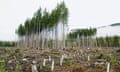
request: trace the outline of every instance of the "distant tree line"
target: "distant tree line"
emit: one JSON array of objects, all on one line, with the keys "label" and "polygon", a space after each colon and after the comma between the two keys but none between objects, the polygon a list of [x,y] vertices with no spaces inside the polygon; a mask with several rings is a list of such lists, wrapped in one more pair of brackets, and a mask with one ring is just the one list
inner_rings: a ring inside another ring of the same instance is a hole
[{"label": "distant tree line", "polygon": [[74,30],[67,35],[68,42],[74,43],[76,46],[81,47],[120,47],[120,36],[111,36],[101,37],[97,37],[95,36],[97,31],[97,29],[95,28],[90,28],[88,29],[78,29]]},{"label": "distant tree line", "polygon": [[0,41],[0,47],[15,47],[16,42],[12,41]]},{"label": "distant tree line", "polygon": [[97,46],[101,47],[99,46],[104,47],[119,47],[120,45],[120,36],[111,36],[113,37],[108,36],[106,37],[102,37],[96,38],[96,39]]},{"label": "distant tree line", "polygon": [[69,38],[67,39],[71,39],[81,37],[90,37],[95,35],[97,31],[97,29],[95,28],[89,28],[87,29],[79,29],[73,30],[73,31],[69,33],[67,37]]},{"label": "distant tree line", "polygon": [[93,47],[93,43],[94,44],[92,37],[93,38],[94,35],[95,37],[97,30],[96,28],[90,28],[86,29],[80,29],[72,30],[72,32],[70,32],[67,36],[68,41],[70,44],[68,45],[71,45],[72,42],[72,46],[74,43],[74,46],[83,47]]}]

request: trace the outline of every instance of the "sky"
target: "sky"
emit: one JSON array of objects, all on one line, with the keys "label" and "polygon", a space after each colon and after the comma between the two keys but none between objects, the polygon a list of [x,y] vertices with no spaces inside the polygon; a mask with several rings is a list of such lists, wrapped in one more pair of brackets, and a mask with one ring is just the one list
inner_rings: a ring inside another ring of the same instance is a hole
[{"label": "sky", "polygon": [[[96,27],[108,25],[113,23],[117,23],[120,22],[120,0],[64,0],[65,2],[69,10],[69,17],[68,22],[69,30],[77,28],[81,28]],[[45,8],[47,8],[49,11],[55,8],[57,4],[58,2],[59,4],[62,0],[0,0],[0,40],[16,40],[17,38],[17,34],[16,36],[15,31],[19,25],[19,24],[23,24],[24,22],[27,18],[31,18],[36,11],[41,7],[44,9]]]}]

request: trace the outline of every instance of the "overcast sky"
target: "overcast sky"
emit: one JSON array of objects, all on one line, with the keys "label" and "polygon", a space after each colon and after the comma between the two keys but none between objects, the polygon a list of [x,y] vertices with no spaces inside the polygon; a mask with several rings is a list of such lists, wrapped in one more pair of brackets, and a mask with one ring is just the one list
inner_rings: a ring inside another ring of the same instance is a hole
[{"label": "overcast sky", "polygon": [[[64,0],[69,10],[69,19],[68,24],[70,29],[78,28],[82,28],[95,27],[107,25],[114,23],[120,22],[120,0]],[[54,9],[56,6],[58,2],[59,4],[62,0],[0,0],[0,40],[15,40],[17,37],[17,35],[15,35],[15,29],[17,29],[18,25],[22,23],[28,18],[32,17],[34,13],[38,8],[42,7],[43,9],[46,8],[49,10]]]}]

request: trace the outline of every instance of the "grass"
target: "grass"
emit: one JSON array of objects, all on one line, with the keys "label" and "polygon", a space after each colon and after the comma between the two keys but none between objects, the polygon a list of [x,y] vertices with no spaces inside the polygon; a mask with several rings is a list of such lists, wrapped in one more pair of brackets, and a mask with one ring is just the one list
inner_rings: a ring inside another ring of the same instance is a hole
[{"label": "grass", "polygon": [[0,60],[0,72],[5,72],[5,66],[4,68],[5,64],[4,66],[4,60]]}]

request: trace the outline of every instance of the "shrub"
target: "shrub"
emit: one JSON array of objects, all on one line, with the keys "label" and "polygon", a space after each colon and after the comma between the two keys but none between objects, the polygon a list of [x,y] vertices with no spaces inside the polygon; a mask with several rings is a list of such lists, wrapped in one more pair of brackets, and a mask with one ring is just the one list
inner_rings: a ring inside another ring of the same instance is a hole
[{"label": "shrub", "polygon": [[63,65],[66,66],[70,66],[71,64],[71,62],[65,61],[63,61]]},{"label": "shrub", "polygon": [[110,64],[114,64],[118,62],[117,61],[115,58],[111,58],[110,62],[112,63]]}]

